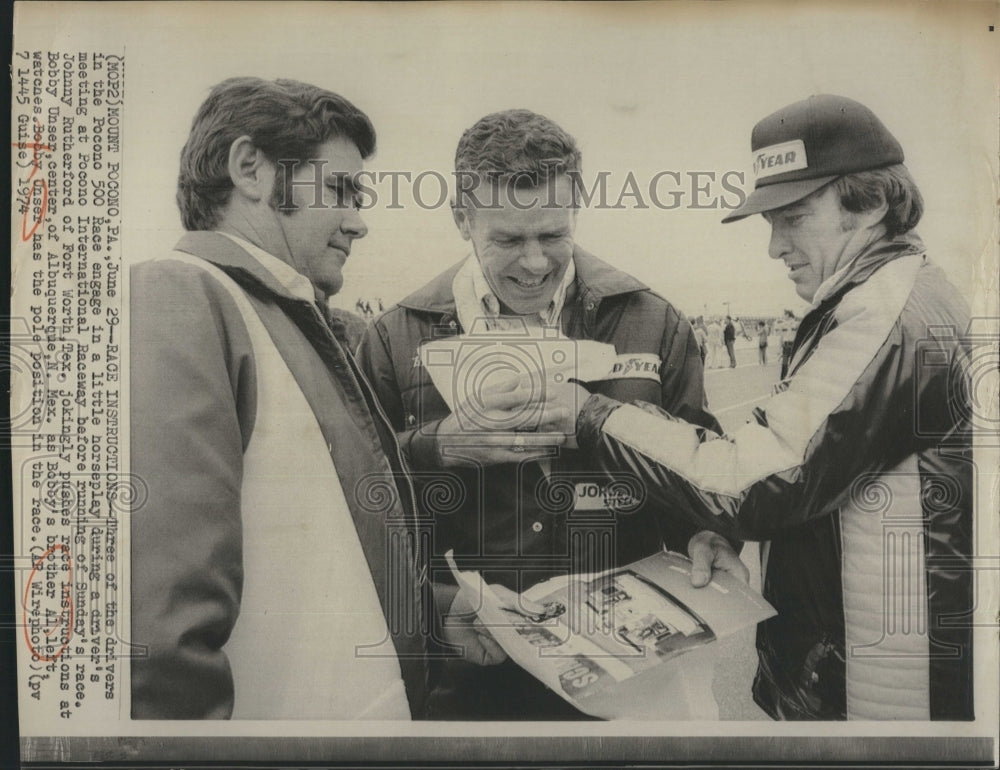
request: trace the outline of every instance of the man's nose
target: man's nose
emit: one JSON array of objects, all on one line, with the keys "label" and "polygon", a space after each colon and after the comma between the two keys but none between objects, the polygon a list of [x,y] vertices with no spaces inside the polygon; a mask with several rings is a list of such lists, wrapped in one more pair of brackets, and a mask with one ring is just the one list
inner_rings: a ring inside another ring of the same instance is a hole
[{"label": "man's nose", "polygon": [[790,246],[788,241],[778,226],[772,224],[768,251],[769,255],[772,259],[780,259],[790,251]]},{"label": "man's nose", "polygon": [[351,207],[346,211],[341,224],[341,230],[346,234],[355,239],[362,238],[368,233],[368,228],[364,221],[358,208]]},{"label": "man's nose", "polygon": [[524,252],[520,259],[520,263],[523,268],[528,271],[540,275],[549,271],[549,262],[543,251],[539,242],[528,240],[524,246]]}]

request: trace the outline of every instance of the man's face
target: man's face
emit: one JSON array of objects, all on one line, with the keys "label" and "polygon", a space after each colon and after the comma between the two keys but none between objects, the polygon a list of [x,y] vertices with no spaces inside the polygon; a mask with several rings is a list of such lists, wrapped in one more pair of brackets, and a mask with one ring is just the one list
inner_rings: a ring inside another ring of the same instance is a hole
[{"label": "man's face", "polygon": [[473,199],[483,203],[470,215],[468,209],[456,209],[456,222],[464,238],[470,240],[488,283],[502,304],[504,312],[525,315],[546,311],[572,258],[576,217],[571,179],[560,174],[551,182],[537,188],[509,189],[504,185],[496,191],[484,183],[475,190]]},{"label": "man's face", "polygon": [[763,213],[772,228],[768,254],[773,258],[783,260],[790,270],[789,277],[795,284],[797,294],[810,303],[820,285],[861,251],[871,239],[871,230],[859,226],[857,218],[841,208],[838,194],[831,184],[790,206]]},{"label": "man's face", "polygon": [[[322,173],[322,183],[320,191],[315,184],[317,173],[313,163],[301,162],[294,168],[291,201],[298,207],[294,210],[276,212],[279,227],[290,258],[290,264],[311,281],[318,294],[328,297],[338,292],[343,284],[342,269],[349,255],[353,241],[367,234],[367,229],[357,209],[356,192],[351,180],[363,169],[363,161],[357,147],[347,139],[337,138],[321,144],[311,158]],[[279,180],[278,205],[283,197]],[[283,170],[278,167],[279,177]]]}]

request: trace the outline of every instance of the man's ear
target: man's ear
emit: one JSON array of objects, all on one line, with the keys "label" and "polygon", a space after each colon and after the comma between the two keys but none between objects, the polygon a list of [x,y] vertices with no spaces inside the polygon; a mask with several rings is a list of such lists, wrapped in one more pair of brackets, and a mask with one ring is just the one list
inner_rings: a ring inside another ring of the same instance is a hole
[{"label": "man's ear", "polygon": [[235,188],[245,197],[254,201],[269,198],[273,183],[273,167],[262,151],[254,146],[249,136],[239,136],[230,147],[228,161],[228,171]]},{"label": "man's ear", "polygon": [[464,240],[471,240],[471,224],[468,209],[458,206],[452,200],[452,210],[453,218]]}]

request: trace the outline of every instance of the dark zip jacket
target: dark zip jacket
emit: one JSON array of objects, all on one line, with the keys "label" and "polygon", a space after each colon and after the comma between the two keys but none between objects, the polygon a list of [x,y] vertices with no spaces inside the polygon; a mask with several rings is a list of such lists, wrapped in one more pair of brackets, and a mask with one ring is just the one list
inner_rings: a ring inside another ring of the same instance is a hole
[{"label": "dark zip jacket", "polygon": [[[486,579],[521,591],[545,578],[575,570],[593,571],[626,564],[661,548],[663,543],[684,552],[693,527],[677,519],[667,527],[660,507],[648,500],[637,477],[628,472],[598,472],[584,452],[566,450],[553,460],[549,477],[536,461],[479,468],[443,468],[435,436],[436,427],[450,412],[416,355],[423,341],[461,333],[451,286],[460,265],[456,265],[379,317],[366,333],[358,352],[359,363],[374,387],[412,467],[420,509],[434,521],[434,556],[453,548],[460,567],[482,571]],[[615,346],[620,367],[617,377],[587,384],[589,390],[622,400],[640,399],[661,406],[691,422],[717,430],[719,425],[706,411],[701,355],[689,323],[667,302],[638,281],[577,247],[574,252],[576,277],[561,314],[561,330],[571,338],[609,343]],[[589,491],[612,506],[578,504],[578,499]],[[436,559],[435,581],[450,581],[441,559]]]},{"label": "dark zip jacket", "polygon": [[973,719],[972,612],[973,477],[967,373],[969,316],[966,304],[938,267],[929,262],[915,234],[878,241],[860,254],[802,322],[796,335],[788,377],[748,424],[728,436],[717,436],[648,404],[624,405],[597,395],[588,400],[578,422],[578,441],[605,467],[628,470],[642,478],[650,495],[673,517],[738,538],[762,541],[763,592],[779,614],[758,627],[759,670],[754,685],[755,700],[773,717],[788,719],[914,719],[966,720]]}]

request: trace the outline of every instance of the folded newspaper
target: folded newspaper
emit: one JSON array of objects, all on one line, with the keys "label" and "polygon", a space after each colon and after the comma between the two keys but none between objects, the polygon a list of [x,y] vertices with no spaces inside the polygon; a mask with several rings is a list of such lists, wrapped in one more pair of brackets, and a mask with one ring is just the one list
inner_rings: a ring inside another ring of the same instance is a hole
[{"label": "folded newspaper", "polygon": [[655,718],[657,714],[672,714],[671,687],[683,687],[681,669],[667,662],[777,614],[772,606],[757,592],[727,573],[716,572],[707,587],[695,588],[690,584],[691,561],[678,553],[663,551],[621,568],[599,573],[562,576],[537,584],[517,598],[529,600],[516,608],[498,598],[477,572],[459,572],[449,552],[447,558],[457,582],[477,612],[478,617],[512,660],[583,712],[603,718]]}]

